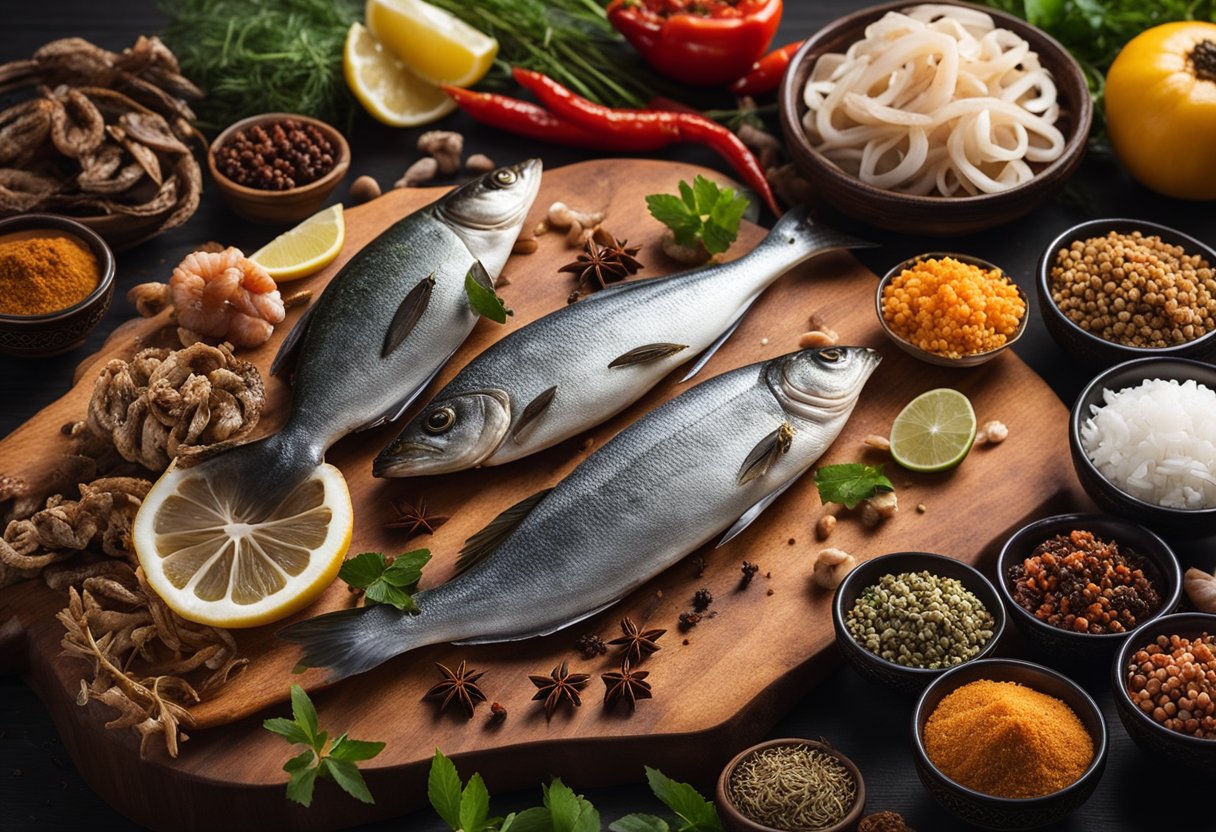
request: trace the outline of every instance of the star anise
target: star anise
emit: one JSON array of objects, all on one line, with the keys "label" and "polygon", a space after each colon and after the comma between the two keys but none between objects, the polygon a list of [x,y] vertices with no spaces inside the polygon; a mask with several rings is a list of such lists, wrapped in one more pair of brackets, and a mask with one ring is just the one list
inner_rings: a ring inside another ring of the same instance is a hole
[{"label": "star anise", "polygon": [[533,697],[533,701],[543,700],[547,719],[551,719],[553,714],[563,701],[568,701],[575,707],[581,706],[581,697],[579,693],[588,683],[591,675],[583,673],[570,674],[567,661],[554,668],[548,676],[532,675],[528,677],[539,690]]},{"label": "star anise", "polygon": [[612,250],[596,243],[594,239],[590,239],[585,243],[583,253],[579,254],[574,262],[561,267],[558,271],[572,273],[577,277],[579,291],[594,278],[601,288],[606,288],[608,283],[623,280],[629,273],[628,268]]},{"label": "star anise", "polygon": [[648,671],[639,671],[633,670],[628,659],[625,659],[620,670],[600,675],[606,686],[604,704],[606,708],[613,708],[617,702],[622,700],[628,703],[630,712],[635,709],[637,700],[651,698],[653,696],[650,683],[644,681],[649,674]]},{"label": "star anise", "polygon": [[625,636],[609,641],[610,645],[621,646],[624,652],[626,660],[635,665],[640,663],[647,656],[661,649],[655,642],[666,632],[665,628],[642,631],[630,618],[626,617],[619,623]]},{"label": "star anise", "polygon": [[416,504],[406,501],[399,505],[393,505],[398,514],[396,519],[385,524],[385,528],[393,529],[398,528],[405,529],[410,537],[420,534],[432,534],[450,517],[428,513],[428,508],[424,498],[419,498]]},{"label": "star anise", "polygon": [[451,702],[458,701],[472,718],[476,704],[486,700],[486,696],[475,683],[485,674],[466,670],[466,662],[462,660],[455,672],[439,662],[435,664],[444,679],[435,685],[425,694],[424,698],[440,700],[439,710],[444,711]]},{"label": "star anise", "polygon": [[607,646],[604,641],[599,635],[592,633],[586,633],[579,638],[575,644],[575,648],[580,651],[585,659],[592,659],[607,652]]},{"label": "star anise", "polygon": [[626,240],[619,240],[601,226],[594,232],[593,239],[602,246],[609,255],[614,256],[618,259],[629,275],[634,275],[644,266],[636,257],[642,246],[629,246]]}]

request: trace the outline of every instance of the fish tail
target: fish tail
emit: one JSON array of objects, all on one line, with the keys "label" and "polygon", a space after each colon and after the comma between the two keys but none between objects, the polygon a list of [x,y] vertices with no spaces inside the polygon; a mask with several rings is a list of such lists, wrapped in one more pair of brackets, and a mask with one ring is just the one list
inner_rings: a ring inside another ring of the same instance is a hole
[{"label": "fish tail", "polygon": [[327,681],[334,682],[369,670],[393,657],[426,643],[420,636],[410,637],[414,633],[421,634],[420,614],[404,613],[384,604],[329,613],[290,625],[277,633],[277,638],[303,646],[304,652],[298,666],[327,668],[331,671]]},{"label": "fish tail", "polygon": [[800,262],[824,251],[835,249],[849,249],[873,247],[878,245],[811,220],[807,206],[797,206],[784,214],[777,222],[762,243],[761,248],[781,250],[785,258]]}]

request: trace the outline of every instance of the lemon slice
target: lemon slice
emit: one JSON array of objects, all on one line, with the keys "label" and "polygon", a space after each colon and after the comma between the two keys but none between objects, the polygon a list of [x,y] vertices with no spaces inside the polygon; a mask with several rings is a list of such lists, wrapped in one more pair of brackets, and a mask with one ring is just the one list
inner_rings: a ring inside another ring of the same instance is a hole
[{"label": "lemon slice", "polygon": [[343,60],[344,74],[349,88],[368,112],[381,123],[397,127],[410,127],[430,123],[453,111],[456,106],[455,102],[433,84],[420,78],[390,53],[358,22],[351,24],[345,43]]},{"label": "lemon slice", "polygon": [[205,465],[183,469],[172,467],[153,485],[137,514],[132,530],[133,545],[149,584],[173,611],[189,621],[226,628],[251,627],[278,620],[306,606],[334,580],[350,543],[354,515],[346,482],[337,467],[323,463],[266,517],[255,518],[233,507],[207,478]]},{"label": "lemon slice", "polygon": [[461,87],[471,86],[484,77],[491,67],[498,51],[499,42],[447,12],[421,0],[368,0],[365,10],[365,21],[372,35],[420,77],[434,84],[446,84]]},{"label": "lemon slice", "polygon": [[957,466],[969,453],[977,434],[977,420],[971,404],[965,395],[954,389],[938,387],[913,399],[897,416],[892,426],[890,436],[890,451],[897,464],[914,471],[927,472],[943,471]]},{"label": "lemon slice", "polygon": [[334,261],[342,249],[345,237],[344,216],[341,204],[336,204],[313,215],[295,227],[277,237],[251,255],[250,259],[262,266],[278,282],[284,282],[312,275]]}]

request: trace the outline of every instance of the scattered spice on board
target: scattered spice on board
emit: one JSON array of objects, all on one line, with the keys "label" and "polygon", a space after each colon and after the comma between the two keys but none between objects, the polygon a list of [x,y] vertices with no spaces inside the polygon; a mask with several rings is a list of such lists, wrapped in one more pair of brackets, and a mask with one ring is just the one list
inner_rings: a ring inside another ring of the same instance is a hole
[{"label": "scattered spice on board", "polygon": [[742,564],[741,569],[742,577],[740,581],[740,589],[747,588],[759,570],[759,565],[745,560]]},{"label": "scattered spice on board", "polygon": [[466,668],[466,661],[461,661],[455,672],[437,661],[436,666],[443,679],[428,690],[424,698],[439,701],[439,710],[443,712],[453,701],[462,706],[468,717],[472,718],[476,706],[479,702],[486,701],[486,697],[476,683],[485,673]]},{"label": "scattered spice on board", "polygon": [[1157,722],[1170,730],[1205,739],[1216,739],[1216,637],[1203,633],[1193,638],[1178,635],[1160,636],[1133,655],[1126,670],[1126,683],[1133,703]]},{"label": "scattered spice on board", "polygon": [[914,573],[888,574],[862,591],[846,618],[846,626],[859,644],[885,660],[908,667],[939,669],[957,665],[977,655],[993,636],[994,618],[981,601],[958,580],[922,571]]},{"label": "scattered spice on board", "polygon": [[883,319],[898,337],[927,352],[951,358],[991,351],[1004,345],[1016,332],[1026,312],[1026,305],[1013,282],[997,269],[989,270],[948,257],[922,260],[892,278],[883,291],[882,304]]},{"label": "scattered spice on board", "polygon": [[508,714],[507,710],[504,706],[497,702],[492,702],[490,708],[490,713],[488,721],[494,725],[500,724],[504,722]]},{"label": "scattered spice on board", "polygon": [[624,636],[608,641],[609,645],[621,647],[625,658],[633,665],[639,664],[649,655],[661,649],[657,643],[660,637],[666,633],[666,629],[659,629],[641,630],[628,616],[621,620],[620,625]]},{"label": "scattered spice on board", "polygon": [[1007,798],[1032,798],[1054,793],[1078,780],[1093,760],[1093,741],[1079,718],[1066,703],[1057,698],[1014,682],[980,680],[962,686],[944,697],[926,721],[923,738],[927,756],[944,775],[963,786],[990,795]]},{"label": "scattered spice on board", "polygon": [[858,824],[857,832],[916,832],[908,826],[899,813],[891,811],[883,811],[864,816]]},{"label": "scattered spice on board", "polygon": [[1145,572],[1146,562],[1143,557],[1113,541],[1103,541],[1087,530],[1074,530],[1066,535],[1057,535],[1039,544],[1026,559],[1010,568],[1008,577],[1014,584],[1013,599],[1038,619],[1062,629],[1091,634],[1120,633],[1129,631],[1155,613],[1163,603],[1160,594]]},{"label": "scattered spice on board", "polygon": [[630,712],[634,711],[638,699],[648,699],[653,697],[651,684],[646,681],[649,671],[639,671],[632,668],[628,659],[625,659],[619,671],[602,674],[601,678],[605,684],[604,707],[610,710],[620,701],[627,703]]},{"label": "scattered spice on board", "polygon": [[695,592],[692,599],[692,603],[694,611],[699,612],[705,612],[713,602],[714,598],[709,589],[703,587]]},{"label": "scattered spice on board", "polygon": [[585,633],[575,642],[575,647],[582,655],[586,659],[592,659],[597,656],[606,654],[608,649],[604,639],[597,634],[591,633]]},{"label": "scattered spice on board", "polygon": [[394,529],[405,529],[408,536],[412,537],[421,534],[432,534],[450,518],[448,516],[431,513],[425,499],[421,497],[416,502],[404,501],[393,506],[397,513],[397,518],[385,524],[385,528]]},{"label": "scattered spice on board", "polygon": [[533,702],[542,700],[547,720],[551,719],[554,712],[564,702],[569,702],[572,707],[578,707],[582,704],[580,692],[589,683],[590,675],[585,673],[570,673],[567,661],[552,669],[548,676],[536,675],[529,676],[530,681],[539,689],[533,697]]},{"label": "scattered spice on board", "polygon": [[88,297],[100,283],[100,269],[96,258],[86,245],[72,235],[45,231],[26,231],[0,236],[0,313],[21,316],[43,315],[73,306]]},{"label": "scattered spice on board", "polygon": [[314,124],[287,117],[257,124],[235,131],[215,152],[216,168],[226,177],[239,185],[260,190],[282,191],[304,186],[323,177],[334,168],[338,151],[322,130]]},{"label": "scattered spice on board", "polygon": [[857,797],[857,783],[850,771],[834,754],[808,745],[782,745],[762,749],[747,756],[735,766],[728,781],[727,794],[737,810],[753,822],[772,828],[788,830],[814,830],[827,828],[840,822],[852,809]]}]

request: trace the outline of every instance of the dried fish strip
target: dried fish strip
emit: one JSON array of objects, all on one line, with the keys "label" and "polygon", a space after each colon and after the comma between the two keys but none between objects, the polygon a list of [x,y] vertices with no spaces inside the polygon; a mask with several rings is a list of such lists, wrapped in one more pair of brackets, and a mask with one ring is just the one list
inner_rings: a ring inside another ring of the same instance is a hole
[{"label": "dried fish strip", "polygon": [[50,136],[53,144],[63,155],[74,158],[86,157],[100,146],[105,137],[105,124],[101,113],[87,97],[77,90],[64,85],[57,88],[48,98],[52,104]]},{"label": "dried fish strip", "polygon": [[33,156],[38,147],[46,140],[51,130],[53,103],[41,97],[12,107],[0,114],[0,165],[21,165]]}]

